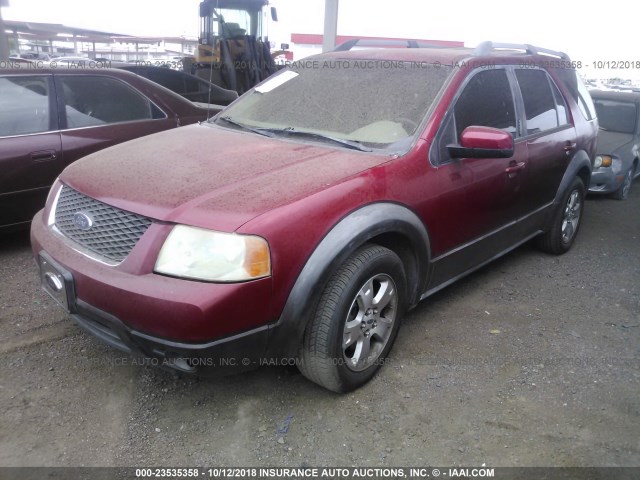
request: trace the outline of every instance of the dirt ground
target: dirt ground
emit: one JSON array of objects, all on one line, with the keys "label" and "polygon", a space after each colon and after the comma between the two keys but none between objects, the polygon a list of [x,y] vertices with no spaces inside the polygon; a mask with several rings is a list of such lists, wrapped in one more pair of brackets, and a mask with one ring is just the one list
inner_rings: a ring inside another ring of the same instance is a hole
[{"label": "dirt ground", "polygon": [[272,367],[221,379],[198,379],[131,363],[129,358],[83,333],[41,289],[26,233],[0,237],[0,404],[3,411],[0,426],[0,466],[424,466],[428,465],[547,466],[640,466],[640,181],[629,198],[626,203],[604,198],[589,198],[581,231],[573,250],[560,258],[541,253],[528,244],[432,297],[407,316],[388,363],[368,385],[351,394],[337,395],[313,385],[292,368]]}]

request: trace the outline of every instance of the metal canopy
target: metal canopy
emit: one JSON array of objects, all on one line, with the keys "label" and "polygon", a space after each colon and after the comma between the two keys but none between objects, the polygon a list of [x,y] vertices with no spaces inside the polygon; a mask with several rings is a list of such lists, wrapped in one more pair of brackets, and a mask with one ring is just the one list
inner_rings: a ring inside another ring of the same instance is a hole
[{"label": "metal canopy", "polygon": [[[137,53],[141,45],[149,45],[158,44],[162,42],[180,44],[183,53],[186,45],[196,45],[198,40],[184,37],[141,37],[126,35],[118,33],[93,30],[71,27],[60,24],[55,24],[28,22],[5,21],[5,29],[13,31],[14,41],[18,50],[17,53],[24,53],[19,50],[20,42],[30,47],[36,47],[38,53],[41,47],[52,49],[53,42],[73,44],[73,48],[65,48],[58,46],[58,53],[66,53],[73,52],[79,55],[78,44],[93,44],[93,53],[96,53],[96,44],[108,45],[119,44],[134,44]],[[46,46],[38,43],[38,42],[46,42]]]},{"label": "metal canopy", "polygon": [[70,27],[60,24],[11,21],[5,20],[5,28],[13,31],[24,38],[35,40],[64,40],[64,36],[77,37],[83,41],[92,42],[110,42],[121,37],[129,37],[129,35]]}]

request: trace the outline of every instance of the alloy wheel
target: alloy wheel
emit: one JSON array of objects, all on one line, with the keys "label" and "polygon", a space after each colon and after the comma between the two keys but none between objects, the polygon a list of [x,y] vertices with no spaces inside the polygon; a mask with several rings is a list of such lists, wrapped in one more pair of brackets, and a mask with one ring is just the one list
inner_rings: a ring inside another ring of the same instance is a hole
[{"label": "alloy wheel", "polygon": [[565,207],[562,225],[562,240],[565,244],[571,242],[577,230],[580,219],[582,204],[579,191],[577,190],[573,190],[568,199]]},{"label": "alloy wheel", "polygon": [[398,295],[395,283],[389,275],[379,273],[364,283],[353,300],[344,325],[342,345],[343,357],[348,368],[353,371],[362,371],[372,365],[380,356],[391,335],[398,308]]}]

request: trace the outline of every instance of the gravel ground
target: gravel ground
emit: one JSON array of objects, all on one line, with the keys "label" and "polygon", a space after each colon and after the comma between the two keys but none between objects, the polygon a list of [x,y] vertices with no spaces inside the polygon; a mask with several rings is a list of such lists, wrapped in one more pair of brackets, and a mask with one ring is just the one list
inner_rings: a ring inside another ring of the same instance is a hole
[{"label": "gravel ground", "polygon": [[427,300],[407,316],[387,365],[367,386],[345,396],[328,392],[307,381],[294,368],[274,367],[220,379],[193,378],[137,364],[82,332],[40,289],[26,233],[0,237],[0,403],[4,409],[0,430],[0,466],[363,466],[461,465],[516,466],[640,466],[640,184],[626,202],[594,197],[587,202],[584,223],[573,250],[562,257],[547,256],[526,245]]}]

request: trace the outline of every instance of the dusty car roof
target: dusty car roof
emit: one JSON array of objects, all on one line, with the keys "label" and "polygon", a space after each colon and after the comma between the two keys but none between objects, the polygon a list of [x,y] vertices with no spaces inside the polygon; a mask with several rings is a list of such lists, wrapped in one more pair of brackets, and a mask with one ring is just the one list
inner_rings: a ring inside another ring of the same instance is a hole
[{"label": "dusty car roof", "polygon": [[364,60],[395,61],[439,63],[443,65],[452,65],[467,60],[481,61],[486,60],[503,60],[528,58],[533,59],[547,60],[551,57],[531,54],[516,50],[495,50],[487,55],[474,55],[474,49],[462,47],[431,47],[429,48],[399,48],[367,49],[324,53],[304,59]]}]

